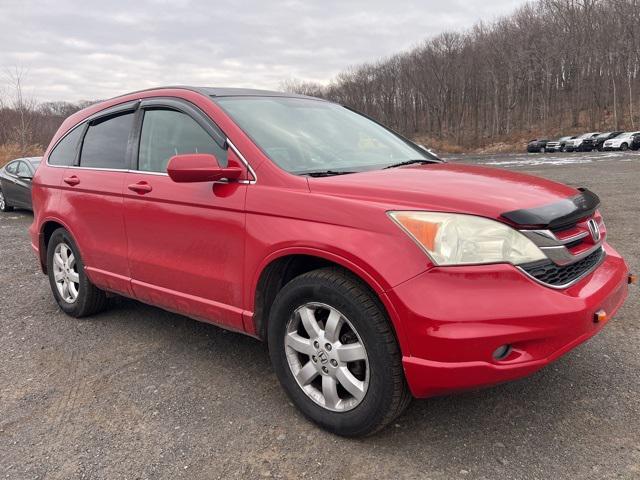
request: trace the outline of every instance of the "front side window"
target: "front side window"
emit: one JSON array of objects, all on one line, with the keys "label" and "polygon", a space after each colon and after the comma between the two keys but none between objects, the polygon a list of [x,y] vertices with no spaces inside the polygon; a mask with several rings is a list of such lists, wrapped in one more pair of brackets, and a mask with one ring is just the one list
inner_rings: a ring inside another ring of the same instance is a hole
[{"label": "front side window", "polygon": [[213,98],[271,159],[281,168],[292,173],[302,174],[320,171],[359,171],[375,169],[413,160],[430,162],[436,160],[425,151],[373,121],[342,106],[327,102],[307,99],[283,97],[219,97]]},{"label": "front side window", "polygon": [[126,155],[129,136],[132,128],[134,116],[133,112],[126,113],[99,119],[91,122],[84,138],[81,151],[80,166],[84,167],[118,169],[127,169]]},{"label": "front side window", "polygon": [[70,166],[74,164],[76,158],[77,148],[83,132],[83,126],[78,126],[66,135],[58,144],[50,154],[48,160],[49,164],[60,166]]},{"label": "front side window", "polygon": [[164,109],[153,109],[145,111],[139,149],[139,170],[153,172],[166,172],[169,159],[177,154],[200,153],[214,154],[220,166],[227,167],[227,152],[217,144],[211,136],[191,117],[179,111]]}]

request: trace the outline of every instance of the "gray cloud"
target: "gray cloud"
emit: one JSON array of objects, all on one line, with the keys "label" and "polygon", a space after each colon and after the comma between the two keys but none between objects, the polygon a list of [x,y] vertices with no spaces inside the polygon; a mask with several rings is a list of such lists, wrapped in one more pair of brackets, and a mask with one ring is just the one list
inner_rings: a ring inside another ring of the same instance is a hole
[{"label": "gray cloud", "polygon": [[42,100],[72,100],[106,98],[129,91],[161,85],[180,84],[277,88],[281,81],[290,77],[325,82],[347,67],[396,53],[442,31],[464,29],[479,20],[491,20],[523,4],[526,0],[488,0],[484,2],[453,0],[418,1],[414,0],[324,0],[320,1],[284,0],[219,0],[212,2],[193,0],[112,0],[105,2],[3,0],[0,6],[0,69],[25,68],[27,92]]}]

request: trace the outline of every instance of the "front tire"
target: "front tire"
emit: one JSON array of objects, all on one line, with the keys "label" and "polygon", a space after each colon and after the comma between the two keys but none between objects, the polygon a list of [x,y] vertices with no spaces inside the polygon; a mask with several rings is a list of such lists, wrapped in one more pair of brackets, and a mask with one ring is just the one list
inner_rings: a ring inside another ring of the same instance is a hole
[{"label": "front tire", "polygon": [[335,434],[354,437],[372,434],[381,429],[403,412],[411,399],[404,377],[400,350],[388,319],[377,297],[354,276],[337,268],[325,268],[306,273],[293,279],[278,294],[269,313],[268,340],[270,355],[277,377],[293,402],[307,418]]},{"label": "front tire", "polygon": [[0,211],[5,212],[9,212],[13,211],[13,207],[8,205],[6,199],[2,190],[0,188]]},{"label": "front tire", "polygon": [[47,271],[53,295],[61,309],[69,315],[78,318],[96,313],[104,309],[107,304],[107,298],[105,292],[94,286],[88,278],[84,270],[84,265],[75,241],[65,229],[59,228],[53,232],[47,247]]}]

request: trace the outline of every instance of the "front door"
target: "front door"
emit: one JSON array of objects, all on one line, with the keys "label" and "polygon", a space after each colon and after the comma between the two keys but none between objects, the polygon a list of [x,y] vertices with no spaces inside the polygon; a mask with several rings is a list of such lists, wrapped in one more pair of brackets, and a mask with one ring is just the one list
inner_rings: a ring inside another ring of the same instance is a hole
[{"label": "front door", "polygon": [[245,218],[244,207],[247,184],[240,182],[226,183],[174,183],[166,173],[168,161],[173,155],[185,153],[212,153],[223,166],[228,162],[224,136],[211,121],[193,109],[176,101],[161,102],[152,100],[143,103],[139,138],[137,170],[128,173],[124,191],[125,221],[128,240],[128,254],[134,295],[140,300],[197,318],[238,330],[242,329],[242,295]]}]

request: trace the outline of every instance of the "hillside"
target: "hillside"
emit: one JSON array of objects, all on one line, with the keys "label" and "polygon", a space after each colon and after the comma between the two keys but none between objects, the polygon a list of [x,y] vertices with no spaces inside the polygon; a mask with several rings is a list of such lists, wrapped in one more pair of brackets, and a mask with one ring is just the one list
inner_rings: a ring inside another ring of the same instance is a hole
[{"label": "hillside", "polygon": [[538,136],[552,137],[592,130],[619,130],[640,128],[640,3],[636,0],[541,0],[522,7],[509,16],[490,24],[480,23],[465,32],[447,32],[424,41],[413,49],[376,62],[355,66],[341,73],[326,86],[295,80],[284,82],[283,87],[290,91],[324,97],[345,104],[369,115],[413,138],[425,139],[445,150],[474,149],[500,144],[503,151],[521,147],[526,140]]}]

